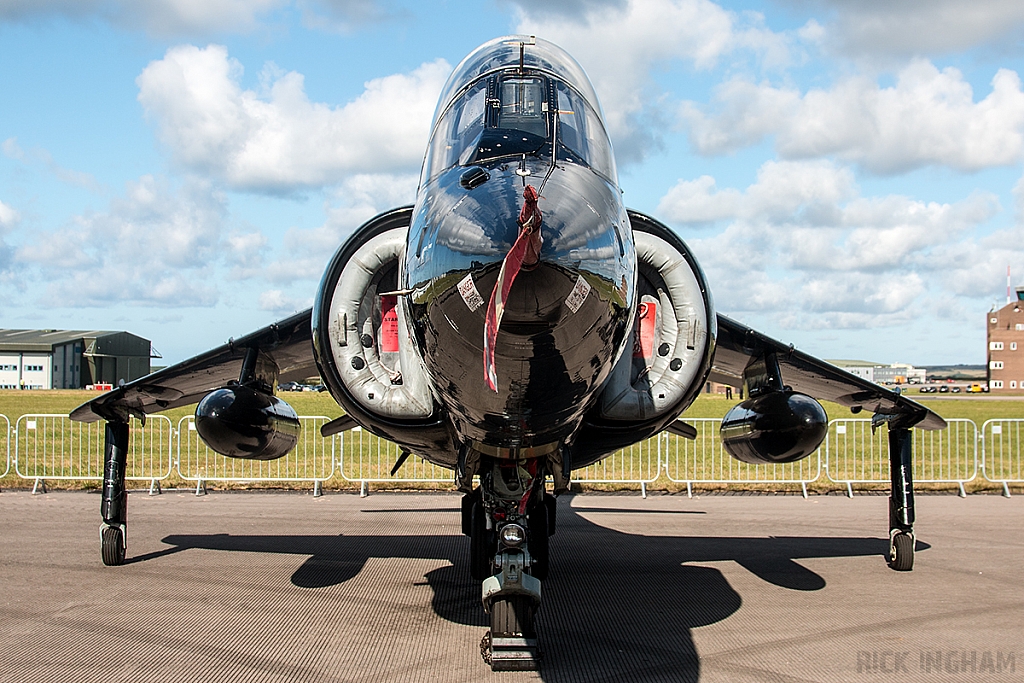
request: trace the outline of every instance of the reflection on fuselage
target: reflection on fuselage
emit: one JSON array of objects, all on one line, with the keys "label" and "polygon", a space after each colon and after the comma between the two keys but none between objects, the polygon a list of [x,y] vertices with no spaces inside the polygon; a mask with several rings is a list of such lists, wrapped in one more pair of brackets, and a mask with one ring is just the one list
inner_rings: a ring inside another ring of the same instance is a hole
[{"label": "reflection on fuselage", "polygon": [[[627,217],[616,182],[610,144],[594,105],[584,96],[593,92],[588,81],[581,87],[566,80],[579,69],[564,53],[528,49],[521,70],[518,51],[497,44],[488,57],[470,56],[449,83],[450,97],[439,106],[408,238],[402,286],[414,291],[406,300],[407,314],[433,384],[461,434],[481,444],[530,447],[567,439],[612,369],[630,326],[636,281],[636,258]],[[506,302],[495,351],[497,392],[491,392],[484,381],[483,338],[486,308],[504,259],[520,233],[519,217],[527,184],[540,191],[542,245],[539,264],[519,272]]]}]

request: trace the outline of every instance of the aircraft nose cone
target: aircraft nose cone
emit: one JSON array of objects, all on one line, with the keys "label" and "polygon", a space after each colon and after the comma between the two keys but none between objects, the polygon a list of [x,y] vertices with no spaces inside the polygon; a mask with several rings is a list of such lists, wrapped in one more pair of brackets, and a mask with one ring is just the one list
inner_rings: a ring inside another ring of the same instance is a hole
[{"label": "aircraft nose cone", "polygon": [[[468,190],[459,182],[466,169],[454,169],[422,198],[410,230],[406,261],[406,286],[415,292],[410,298],[410,315],[421,343],[425,365],[436,386],[447,388],[440,396],[470,438],[506,438],[555,439],[567,436],[556,430],[569,429],[608,375],[628,329],[636,279],[635,258],[628,220],[616,189],[586,168],[560,166],[539,192],[543,171],[525,178],[508,169],[488,167],[489,180]],[[539,235],[530,231],[539,224]]]}]

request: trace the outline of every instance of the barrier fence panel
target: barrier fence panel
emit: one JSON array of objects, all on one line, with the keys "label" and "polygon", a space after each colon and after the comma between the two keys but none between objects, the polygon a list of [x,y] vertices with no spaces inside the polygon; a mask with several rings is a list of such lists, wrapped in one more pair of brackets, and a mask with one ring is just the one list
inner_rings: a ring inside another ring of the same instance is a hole
[{"label": "barrier fence panel", "polygon": [[178,423],[177,432],[178,448],[177,471],[183,480],[196,482],[196,493],[204,492],[204,483],[213,481],[226,482],[313,482],[315,495],[320,495],[320,484],[335,474],[336,436],[322,437],[319,429],[330,419],[323,416],[300,416],[300,433],[295,448],[282,458],[266,461],[231,458],[213,451],[202,440],[196,430],[194,416],[182,417]]},{"label": "barrier fence panel", "polygon": [[983,477],[990,482],[1002,484],[1004,496],[1010,497],[1009,483],[1024,483],[1024,457],[1022,457],[1022,443],[1024,443],[1024,419],[993,419],[985,422],[982,427],[982,445],[981,468]]},{"label": "barrier fence panel", "polygon": [[661,445],[657,436],[619,450],[595,463],[572,472],[572,479],[580,483],[603,484],[628,484],[639,485],[642,493],[646,498],[646,486],[656,480],[660,475],[661,455],[659,449]]},{"label": "barrier fence panel", "polygon": [[826,438],[826,460],[825,469],[826,477],[834,483],[845,484],[849,497],[853,495],[852,484],[879,483],[889,482],[887,429],[871,430],[871,420],[861,419],[831,420]]},{"label": "barrier fence panel", "polygon": [[918,483],[956,483],[959,487],[961,497],[966,496],[964,485],[978,476],[978,429],[975,423],[968,419],[948,419],[946,430],[913,430],[913,459],[914,481]]},{"label": "barrier fence panel", "polygon": [[3,450],[3,458],[5,462],[5,468],[4,473],[0,474],[0,478],[6,477],[9,474],[11,466],[11,450],[10,446],[11,436],[10,420],[4,415],[0,414],[0,427],[3,431],[3,436],[0,440],[0,446]]},{"label": "barrier fence panel", "polygon": [[415,455],[410,456],[393,477],[390,473],[401,454],[399,447],[394,443],[381,438],[357,427],[343,433],[339,463],[339,470],[343,479],[352,482],[360,482],[363,495],[367,490],[367,485],[372,482],[381,483],[453,483],[454,473],[450,470],[433,464]]},{"label": "barrier fence panel", "polygon": [[[105,422],[86,423],[73,421],[66,415],[54,414],[28,414],[19,418],[15,427],[15,472],[20,478],[36,480],[36,487],[48,480],[103,480]],[[151,493],[157,482],[165,479],[170,475],[172,466],[172,424],[166,416],[148,416],[145,426],[135,418],[130,419],[129,449],[126,465],[126,481],[151,481]]]},{"label": "barrier fence panel", "polygon": [[804,496],[807,496],[806,485],[819,479],[821,468],[819,451],[804,459],[793,463],[754,465],[738,461],[725,451],[720,436],[721,418],[703,418],[686,421],[697,429],[697,438],[692,440],[664,433],[656,437],[664,441],[663,451],[667,478],[675,483],[686,483],[688,495],[692,496],[692,484],[762,483],[767,484],[800,484]]},{"label": "barrier fence panel", "polygon": [[[872,433],[870,419],[843,419],[831,421],[826,439],[826,475],[830,481],[845,485],[851,498],[854,484],[888,484],[890,480],[888,440],[888,427],[880,427]],[[963,485],[977,476],[977,428],[973,421],[964,419],[950,419],[946,430],[913,430],[913,478],[916,483],[939,483],[958,484],[962,496],[966,494]]]}]

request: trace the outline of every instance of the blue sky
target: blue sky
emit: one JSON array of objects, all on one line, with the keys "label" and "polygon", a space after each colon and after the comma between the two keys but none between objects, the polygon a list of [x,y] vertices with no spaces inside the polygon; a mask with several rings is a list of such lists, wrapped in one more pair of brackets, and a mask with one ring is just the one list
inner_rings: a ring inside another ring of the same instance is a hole
[{"label": "blue sky", "polygon": [[0,0],[0,327],[125,329],[151,339],[167,363],[183,359],[310,305],[324,266],[341,241],[368,217],[412,200],[435,99],[448,73],[473,47],[494,37],[522,31],[558,42],[579,60],[595,83],[613,139],[626,203],[666,221],[687,241],[705,268],[718,310],[818,356],[927,364],[985,362],[985,312],[1005,299],[1007,265],[1015,285],[1024,283],[1024,42],[1024,5],[1014,0],[803,0],[716,3],[704,0],[525,0],[421,3],[383,0]]}]

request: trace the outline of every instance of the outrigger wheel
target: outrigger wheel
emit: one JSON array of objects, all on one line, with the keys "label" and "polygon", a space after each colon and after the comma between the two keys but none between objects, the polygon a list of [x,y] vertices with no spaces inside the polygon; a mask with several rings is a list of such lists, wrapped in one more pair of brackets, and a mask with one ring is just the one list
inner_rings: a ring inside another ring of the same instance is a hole
[{"label": "outrigger wheel", "polygon": [[891,537],[890,544],[889,563],[892,569],[899,571],[912,571],[914,562],[914,553],[915,539],[913,533],[899,530],[893,530]]},{"label": "outrigger wheel", "polygon": [[100,532],[101,540],[101,555],[104,566],[119,566],[125,563],[126,550],[125,534],[123,529],[117,526],[110,526],[105,524],[101,528]]}]

